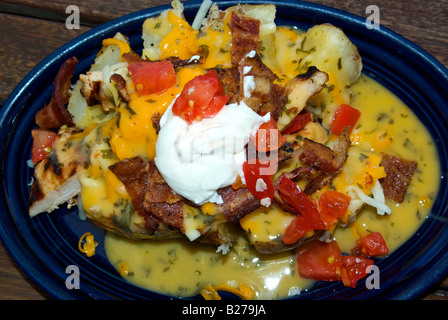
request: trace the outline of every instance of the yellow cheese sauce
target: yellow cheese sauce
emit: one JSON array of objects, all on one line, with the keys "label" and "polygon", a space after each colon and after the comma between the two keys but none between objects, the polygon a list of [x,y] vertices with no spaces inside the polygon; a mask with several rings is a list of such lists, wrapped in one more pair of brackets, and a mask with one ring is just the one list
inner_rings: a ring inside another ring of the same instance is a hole
[{"label": "yellow cheese sauce", "polygon": [[310,286],[313,281],[300,278],[297,274],[293,255],[289,252],[272,255],[257,255],[255,251],[243,237],[239,241],[228,254],[216,253],[216,247],[203,244],[193,244],[186,240],[146,241],[135,241],[123,239],[114,234],[108,233],[105,239],[105,246],[108,258],[112,265],[116,267],[124,263],[127,267],[127,275],[122,276],[129,282],[156,292],[174,296],[187,297],[197,295],[207,284],[218,285],[226,284],[234,287],[244,283],[254,291],[254,299],[276,299],[283,298],[289,294],[294,295]]},{"label": "yellow cheese sauce", "polygon": [[[378,231],[384,236],[391,253],[413,235],[421,224],[428,218],[432,202],[437,195],[440,177],[440,171],[437,151],[429,133],[408,107],[394,95],[377,82],[362,74],[359,80],[352,88],[354,99],[352,105],[360,110],[362,114],[351,136],[352,144],[347,162],[342,173],[333,183],[337,189],[343,189],[346,185],[351,184],[367,170],[373,175],[381,176],[381,172],[375,164],[382,152],[398,155],[405,159],[418,161],[418,165],[404,201],[400,205],[389,200],[385,201],[392,209],[392,215],[378,215],[375,209],[367,206],[358,215],[355,221],[345,227],[337,227],[333,234],[343,252],[349,253],[358,238],[370,232]],[[227,254],[217,253],[215,247],[193,243],[187,240],[135,241],[126,240],[108,232],[104,243],[108,259],[119,270],[127,270],[121,273],[125,279],[134,284],[153,291],[169,295],[186,297],[196,295],[208,284],[215,286],[225,284],[232,286],[245,285],[253,289],[255,299],[279,299],[294,295],[312,286],[313,281],[301,278],[298,274],[293,251],[269,255],[258,254],[242,236],[239,241]],[[271,205],[268,209],[263,208],[245,217],[241,222],[242,228],[251,230],[251,236],[261,240],[270,240],[280,237],[283,229],[292,219],[291,215]],[[370,159],[370,168],[365,166],[365,159]]]},{"label": "yellow cheese sauce", "polygon": [[340,245],[342,250],[347,252],[353,247],[356,235],[363,236],[368,232],[377,231],[383,235],[391,251],[395,250],[414,234],[422,223],[428,218],[432,202],[437,196],[440,180],[440,168],[435,144],[426,128],[420,122],[413,112],[394,95],[378,83],[363,74],[355,85],[351,86],[355,97],[353,106],[361,110],[362,114],[356,128],[352,134],[352,152],[358,151],[358,156],[362,158],[370,152],[376,154],[383,152],[397,155],[405,159],[417,161],[418,164],[411,183],[407,190],[407,194],[403,202],[399,204],[389,200],[385,201],[392,209],[392,215],[379,216],[371,207],[366,207],[351,227],[346,229],[338,228],[334,235]]}]

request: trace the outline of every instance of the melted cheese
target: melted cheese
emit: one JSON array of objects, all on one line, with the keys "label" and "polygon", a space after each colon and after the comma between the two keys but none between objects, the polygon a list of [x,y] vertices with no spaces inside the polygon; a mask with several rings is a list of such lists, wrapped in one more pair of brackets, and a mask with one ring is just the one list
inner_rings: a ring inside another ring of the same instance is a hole
[{"label": "melted cheese", "polygon": [[199,294],[201,290],[208,285],[229,291],[254,292],[249,297],[253,299],[279,299],[289,295],[294,295],[310,286],[314,282],[297,276],[294,256],[290,253],[258,256],[246,241],[242,237],[227,255],[216,253],[216,248],[207,245],[193,244],[188,240],[144,241],[129,241],[108,233],[104,244],[110,263],[115,266],[125,262],[128,267],[129,272],[125,279],[134,284],[154,291],[176,296],[187,297]]},{"label": "melted cheese", "polygon": [[227,18],[221,28],[203,31],[200,36],[197,40],[197,45],[202,51],[206,53],[206,58],[204,62],[204,68],[212,68],[217,66],[224,67],[231,67],[231,57],[230,53],[231,41],[232,37],[229,25],[230,14]]},{"label": "melted cheese", "polygon": [[161,59],[172,57],[178,57],[181,59],[188,59],[192,57],[198,50],[197,37],[199,32],[195,30],[184,20],[176,15],[170,10],[168,13],[168,20],[172,27],[171,31],[163,38],[159,45],[159,48],[161,52]]},{"label": "melted cheese", "polygon": [[303,39],[303,32],[294,28],[286,27],[278,27],[275,34],[268,34],[261,37],[260,51],[263,61],[279,78],[279,83],[284,83],[298,75],[301,71],[298,67],[300,59],[304,58],[307,54],[301,50],[301,46]]}]

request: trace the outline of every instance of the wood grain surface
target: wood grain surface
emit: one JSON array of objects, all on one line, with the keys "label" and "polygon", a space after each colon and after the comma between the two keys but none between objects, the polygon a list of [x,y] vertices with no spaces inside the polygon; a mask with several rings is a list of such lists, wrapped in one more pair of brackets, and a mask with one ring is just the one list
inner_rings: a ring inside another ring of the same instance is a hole
[{"label": "wood grain surface", "polygon": [[[41,1],[37,0],[1,0],[0,8],[0,106],[4,103],[11,92],[27,74],[44,58],[59,47],[95,26],[129,13],[155,6],[169,4],[169,0],[133,0],[129,1],[105,0],[86,1],[72,0]],[[448,68],[448,0],[431,0],[427,1],[415,0],[408,1],[364,0],[315,0],[311,2],[325,5],[352,13],[367,18],[366,7],[372,4],[377,5],[380,10],[380,24],[398,33],[417,44],[436,58]],[[0,300],[36,300],[51,299],[48,295],[39,288],[20,270],[0,243]],[[448,277],[443,279],[420,298],[428,300],[448,300]],[[76,5],[80,8],[81,29],[66,29],[65,22],[68,16],[65,9],[70,5]]]}]

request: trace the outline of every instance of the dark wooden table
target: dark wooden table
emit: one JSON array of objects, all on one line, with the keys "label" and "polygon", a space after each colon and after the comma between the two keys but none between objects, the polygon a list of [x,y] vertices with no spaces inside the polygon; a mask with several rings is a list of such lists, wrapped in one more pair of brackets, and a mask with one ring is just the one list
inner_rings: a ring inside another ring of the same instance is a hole
[{"label": "dark wooden table", "polygon": [[[16,85],[45,57],[63,44],[94,27],[107,21],[129,13],[150,7],[170,3],[170,0],[132,0],[128,1],[106,0],[87,1],[71,0],[44,1],[38,0],[1,0],[0,8],[0,106],[3,104]],[[380,24],[402,35],[423,48],[448,67],[448,0],[414,0],[408,1],[376,0],[374,4],[380,9]],[[26,300],[49,299],[48,295],[30,281],[9,256],[4,247],[0,244],[0,300]],[[313,0],[313,2],[344,10],[362,17],[367,17],[366,9],[372,2],[368,0]],[[448,274],[447,277],[423,295],[420,299],[448,300]],[[65,22],[68,16],[65,9],[70,5],[77,5],[80,10],[80,29],[67,29]]]}]

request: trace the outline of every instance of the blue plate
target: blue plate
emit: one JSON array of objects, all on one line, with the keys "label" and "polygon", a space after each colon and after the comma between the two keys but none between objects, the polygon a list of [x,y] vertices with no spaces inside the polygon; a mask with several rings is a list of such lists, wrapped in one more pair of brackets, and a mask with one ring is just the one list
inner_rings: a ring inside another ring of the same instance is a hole
[{"label": "blue plate", "polygon": [[[35,127],[34,116],[39,109],[50,100],[54,78],[61,64],[74,55],[80,60],[74,78],[88,70],[101,46],[101,40],[120,32],[128,36],[133,50],[142,50],[141,29],[143,21],[166,10],[170,6],[162,6],[141,11],[119,18],[93,29],[65,45],[43,60],[16,88],[0,110],[1,189],[0,198],[0,234],[3,244],[21,269],[38,285],[54,298],[61,299],[169,299],[170,297],[145,290],[124,281],[109,263],[102,246],[104,231],[87,221],[79,220],[76,209],[62,208],[51,214],[42,214],[30,220],[28,214],[29,184],[33,170],[27,167],[26,160],[30,158],[31,142],[31,130]],[[430,217],[419,229],[413,237],[388,257],[378,262],[381,273],[380,289],[368,290],[361,282],[355,289],[343,287],[340,283],[317,283],[314,287],[294,298],[301,299],[414,299],[418,297],[448,273],[447,189],[446,177],[448,160],[447,133],[448,70],[434,58],[414,44],[384,27],[370,30],[365,27],[365,19],[328,7],[304,2],[274,1],[277,7],[277,24],[295,26],[305,29],[319,23],[330,23],[343,29],[359,50],[364,64],[364,72],[386,86],[405,102],[417,115],[430,131],[438,148],[442,173],[440,190]],[[77,249],[78,239],[86,232],[92,232],[100,244],[95,255],[89,259]],[[71,272],[66,268],[73,265],[78,266],[81,278],[79,289],[67,289],[66,280]],[[192,21],[202,1],[193,1],[184,3],[186,19]],[[238,4],[237,0],[218,2],[221,8]],[[243,1],[252,4],[262,4],[266,1]]]}]

